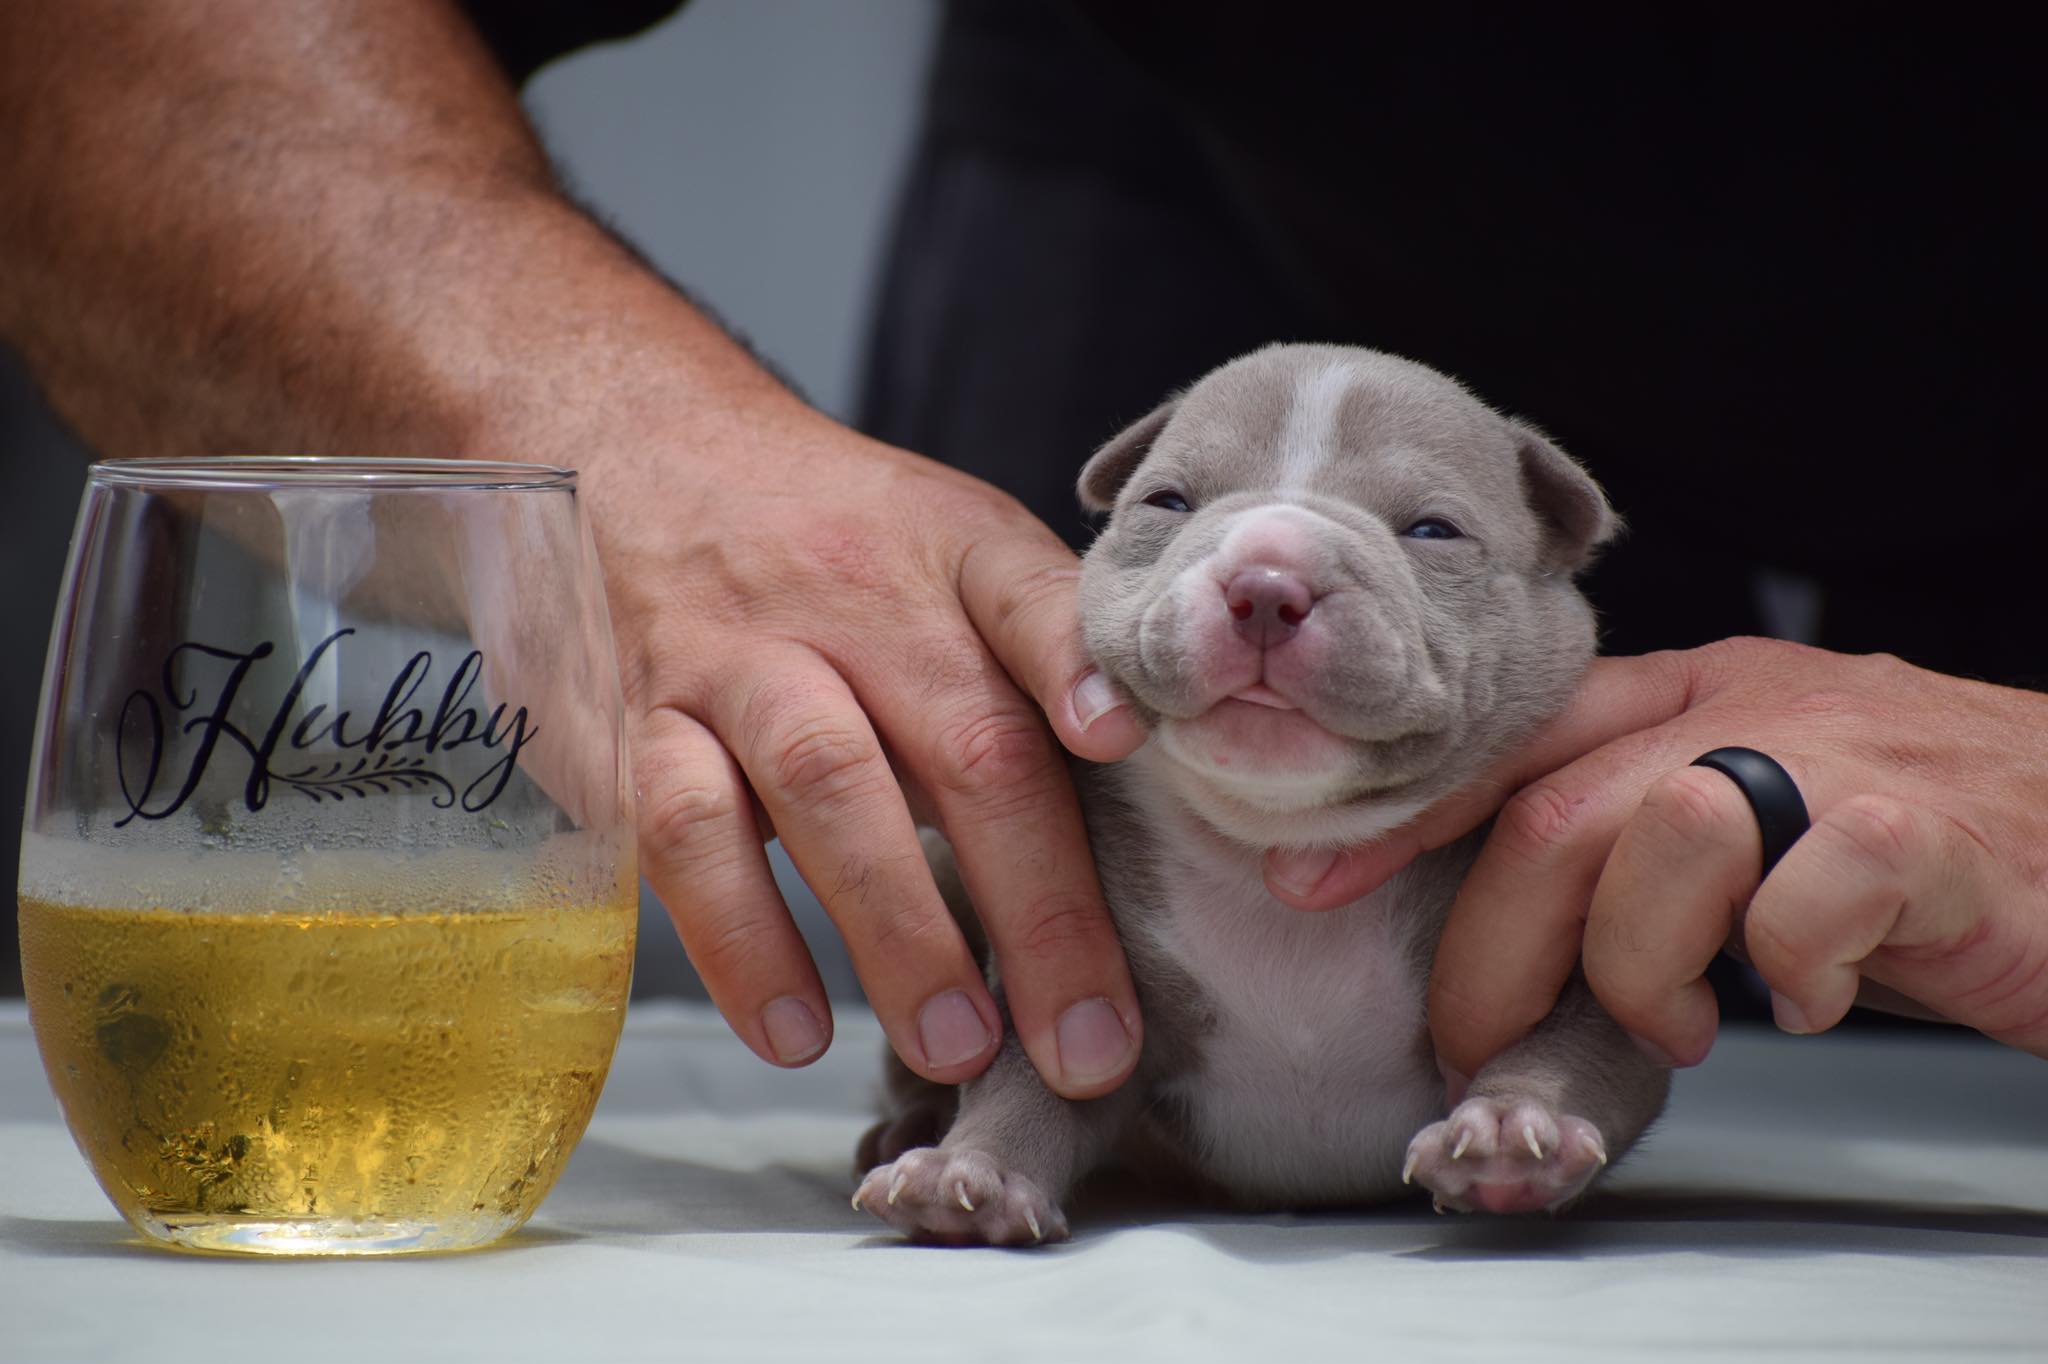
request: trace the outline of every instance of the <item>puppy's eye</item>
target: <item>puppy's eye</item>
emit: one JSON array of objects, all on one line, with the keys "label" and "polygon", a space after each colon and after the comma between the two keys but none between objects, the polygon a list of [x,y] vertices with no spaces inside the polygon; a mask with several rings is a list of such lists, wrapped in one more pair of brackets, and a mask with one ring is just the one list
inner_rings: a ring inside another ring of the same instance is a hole
[{"label": "puppy's eye", "polygon": [[1190,506],[1183,494],[1171,489],[1164,489],[1147,496],[1144,500],[1145,505],[1156,507],[1172,512],[1185,513],[1190,511]]},{"label": "puppy's eye", "polygon": [[1408,526],[1401,534],[1407,538],[1439,540],[1463,538],[1463,532],[1453,523],[1438,517],[1425,517]]}]

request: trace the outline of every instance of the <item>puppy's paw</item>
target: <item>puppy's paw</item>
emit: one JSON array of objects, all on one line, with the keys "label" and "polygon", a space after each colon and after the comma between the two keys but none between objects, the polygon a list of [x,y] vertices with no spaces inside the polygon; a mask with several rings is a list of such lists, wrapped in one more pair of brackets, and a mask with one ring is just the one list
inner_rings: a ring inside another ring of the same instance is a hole
[{"label": "puppy's paw", "polygon": [[1557,1114],[1537,1102],[1471,1098],[1460,1104],[1447,1118],[1423,1128],[1410,1143],[1403,1171],[1403,1182],[1418,1182],[1433,1192],[1439,1210],[1508,1212],[1557,1211],[1581,1195],[1607,1162],[1606,1146],[1596,1126],[1581,1117]]},{"label": "puppy's paw", "polygon": [[948,1092],[939,1099],[920,1099],[907,1104],[900,1110],[878,1122],[864,1133],[857,1145],[855,1171],[864,1171],[894,1161],[911,1149],[934,1146],[943,1138],[952,1119],[955,1101]]},{"label": "puppy's paw", "polygon": [[894,1161],[871,1170],[853,1198],[854,1208],[867,1211],[916,1240],[943,1244],[1029,1245],[1066,1239],[1069,1227],[1059,1208],[1028,1178],[1003,1170],[992,1158],[978,1151],[928,1147],[905,1152]]}]

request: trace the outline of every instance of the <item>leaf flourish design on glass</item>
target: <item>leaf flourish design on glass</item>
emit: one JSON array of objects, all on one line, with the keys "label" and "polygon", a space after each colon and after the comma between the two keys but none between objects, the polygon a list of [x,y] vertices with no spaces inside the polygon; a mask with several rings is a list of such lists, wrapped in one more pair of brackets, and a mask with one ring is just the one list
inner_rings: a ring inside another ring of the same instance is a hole
[{"label": "leaf flourish design on glass", "polygon": [[425,767],[424,757],[395,759],[393,754],[383,753],[372,763],[368,757],[359,758],[350,766],[343,759],[332,762],[323,773],[317,761],[293,772],[274,774],[274,778],[319,805],[324,797],[343,802],[345,794],[366,798],[372,789],[381,794],[390,794],[394,789],[415,790],[439,788],[432,802],[437,808],[450,808],[457,798],[453,785],[446,777]]}]

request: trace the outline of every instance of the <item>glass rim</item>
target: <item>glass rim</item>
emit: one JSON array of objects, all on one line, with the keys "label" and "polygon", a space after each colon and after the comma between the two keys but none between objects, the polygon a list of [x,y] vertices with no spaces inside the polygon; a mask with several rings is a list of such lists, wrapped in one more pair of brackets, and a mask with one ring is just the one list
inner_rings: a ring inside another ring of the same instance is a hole
[{"label": "glass rim", "polygon": [[180,489],[262,489],[287,487],[365,490],[426,490],[457,491],[561,489],[575,486],[577,471],[553,465],[507,461],[330,456],[217,456],[124,458],[95,461],[87,472],[94,483],[122,487]]}]

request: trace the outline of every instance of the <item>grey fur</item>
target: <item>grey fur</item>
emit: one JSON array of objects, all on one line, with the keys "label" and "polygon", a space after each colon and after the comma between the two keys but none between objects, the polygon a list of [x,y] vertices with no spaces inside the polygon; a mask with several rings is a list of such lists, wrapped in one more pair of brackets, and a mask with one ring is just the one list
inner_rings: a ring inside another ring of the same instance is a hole
[{"label": "grey fur", "polygon": [[[1112,515],[1082,564],[1081,623],[1092,655],[1152,729],[1153,742],[1114,768],[1076,768],[1091,841],[1146,1018],[1146,1046],[1136,1074],[1111,1097],[1078,1104],[1051,1095],[1012,1036],[989,1071],[960,1090],[958,1117],[936,1149],[902,1151],[902,1135],[943,1124],[946,1099],[927,1085],[917,1123],[879,1128],[862,1152],[878,1161],[855,1201],[912,1235],[947,1241],[1029,1242],[1066,1234],[1061,1205],[1075,1182],[1116,1150],[1176,1162],[1238,1201],[1275,1207],[1384,1198],[1413,1175],[1455,1208],[1563,1206],[1630,1146],[1660,1109],[1668,1082],[1574,980],[1551,1018],[1483,1069],[1450,1115],[1419,1005],[1448,907],[1482,835],[1421,858],[1368,899],[1325,916],[1299,914],[1270,899],[1257,876],[1267,848],[1344,846],[1383,834],[1470,780],[1562,706],[1593,653],[1593,616],[1571,579],[1619,525],[1594,481],[1537,430],[1496,414],[1453,381],[1412,361],[1347,347],[1273,346],[1221,367],[1105,444],[1080,475],[1082,502]],[[1296,607],[1259,605],[1261,625],[1232,625],[1267,580]],[[1460,537],[1402,534],[1427,517],[1455,523]],[[1147,504],[1168,491],[1186,499],[1188,511]]]}]

